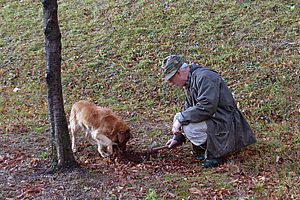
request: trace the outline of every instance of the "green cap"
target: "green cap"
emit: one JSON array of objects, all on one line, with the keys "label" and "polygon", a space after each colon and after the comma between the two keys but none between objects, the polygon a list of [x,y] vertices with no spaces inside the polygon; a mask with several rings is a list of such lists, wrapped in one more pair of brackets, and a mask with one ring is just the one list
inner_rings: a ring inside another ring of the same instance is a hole
[{"label": "green cap", "polygon": [[161,69],[163,70],[164,77],[164,81],[167,81],[175,75],[175,74],[182,65],[184,62],[182,57],[178,55],[171,55],[167,57],[166,57],[163,61]]}]

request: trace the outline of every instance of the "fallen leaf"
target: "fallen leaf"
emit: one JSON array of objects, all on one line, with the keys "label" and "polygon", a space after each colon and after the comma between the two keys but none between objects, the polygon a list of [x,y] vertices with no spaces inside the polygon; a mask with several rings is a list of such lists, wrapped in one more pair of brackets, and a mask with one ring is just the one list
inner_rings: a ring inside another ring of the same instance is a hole
[{"label": "fallen leaf", "polygon": [[21,90],[20,89],[16,87],[16,88],[13,89],[13,92],[17,92]]},{"label": "fallen leaf", "polygon": [[192,188],[190,188],[189,191],[190,193],[195,194],[201,194],[201,191],[198,189],[194,187]]}]

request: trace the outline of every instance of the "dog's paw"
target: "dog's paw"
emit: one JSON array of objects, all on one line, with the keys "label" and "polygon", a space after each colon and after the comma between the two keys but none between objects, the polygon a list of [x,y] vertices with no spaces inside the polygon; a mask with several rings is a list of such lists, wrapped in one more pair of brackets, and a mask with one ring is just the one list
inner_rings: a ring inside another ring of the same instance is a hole
[{"label": "dog's paw", "polygon": [[110,156],[110,154],[105,152],[100,152],[100,155],[104,158],[106,158]]},{"label": "dog's paw", "polygon": [[100,155],[104,158],[105,158],[109,157],[109,154],[105,153],[103,153]]}]

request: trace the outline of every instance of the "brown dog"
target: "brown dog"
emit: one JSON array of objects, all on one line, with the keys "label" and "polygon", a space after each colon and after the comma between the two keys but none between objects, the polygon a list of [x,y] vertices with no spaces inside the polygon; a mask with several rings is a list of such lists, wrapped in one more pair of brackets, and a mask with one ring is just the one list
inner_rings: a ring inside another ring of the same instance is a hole
[{"label": "brown dog", "polygon": [[98,151],[102,157],[107,157],[113,154],[113,145],[118,145],[122,151],[126,149],[126,142],[131,138],[130,129],[125,122],[108,108],[105,108],[97,106],[94,103],[86,101],[80,101],[75,103],[72,107],[70,117],[70,133],[72,141],[72,148],[73,152],[77,151],[75,140],[76,134],[81,130],[86,133],[86,138],[93,144],[98,144]]}]

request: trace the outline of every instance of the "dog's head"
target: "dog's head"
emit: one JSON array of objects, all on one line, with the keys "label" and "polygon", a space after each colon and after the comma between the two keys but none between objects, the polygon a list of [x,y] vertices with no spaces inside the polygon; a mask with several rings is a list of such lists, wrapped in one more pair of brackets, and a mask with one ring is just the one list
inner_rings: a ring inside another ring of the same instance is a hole
[{"label": "dog's head", "polygon": [[126,123],[125,121],[124,121],[119,117],[114,114],[110,114],[110,115],[105,116],[102,121],[103,124],[105,124],[105,131],[102,132],[112,141],[112,142],[116,144],[121,151],[125,151],[126,149],[126,144],[131,137],[130,129]]},{"label": "dog's head", "polygon": [[130,128],[123,122],[119,122],[116,129],[114,129],[114,136],[112,140],[114,142],[117,144],[121,151],[125,151],[126,149],[126,145],[129,140],[131,137]]}]

